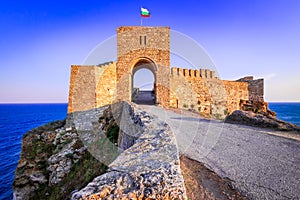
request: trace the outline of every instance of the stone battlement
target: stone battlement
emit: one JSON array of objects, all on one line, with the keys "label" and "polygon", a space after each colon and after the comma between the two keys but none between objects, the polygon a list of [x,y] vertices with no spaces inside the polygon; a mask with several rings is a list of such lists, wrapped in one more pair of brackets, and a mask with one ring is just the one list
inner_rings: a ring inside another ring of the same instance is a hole
[{"label": "stone battlement", "polygon": [[200,70],[188,69],[172,67],[171,70],[171,75],[184,76],[196,77],[201,78],[217,79],[216,72],[208,69],[198,69]]},{"label": "stone battlement", "polygon": [[99,67],[106,67],[116,62],[110,61],[108,62],[103,63],[96,65]]},{"label": "stone battlement", "polygon": [[134,75],[137,71],[144,68],[150,70],[154,76],[154,103],[166,108],[171,107],[192,110],[206,116],[221,118],[230,113],[236,110],[242,109],[240,101],[253,101],[264,102],[264,83],[263,79],[254,80],[252,76],[245,77],[236,81],[231,81],[221,80],[216,74],[216,72],[208,69],[188,69],[177,67],[170,68],[170,27],[125,26],[117,28],[117,62],[108,62],[92,66],[85,66],[73,65],[71,69],[71,74],[69,98],[68,113],[93,109],[120,101],[132,102],[134,94],[133,81]]}]

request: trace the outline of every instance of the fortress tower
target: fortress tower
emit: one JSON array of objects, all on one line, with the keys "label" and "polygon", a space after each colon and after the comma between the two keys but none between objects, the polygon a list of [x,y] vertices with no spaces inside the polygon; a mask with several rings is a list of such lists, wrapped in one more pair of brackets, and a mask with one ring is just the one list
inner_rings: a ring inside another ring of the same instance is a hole
[{"label": "fortress tower", "polygon": [[117,61],[110,61],[97,65],[72,65],[71,70],[68,113],[92,109],[113,103],[119,101],[133,101],[133,78],[135,73],[140,69],[145,68],[150,70],[154,76],[154,87],[155,103],[166,108],[171,107],[192,110],[206,116],[214,116],[218,118],[222,118],[227,114],[239,109],[248,108],[250,104],[263,105],[263,109],[267,109],[264,102],[263,79],[254,80],[253,77],[247,77],[234,81],[221,80],[217,77],[215,72],[207,69],[196,69],[170,68],[170,27],[165,27],[124,26],[117,28],[117,47],[112,47],[117,49]]},{"label": "fortress tower", "polygon": [[153,73],[155,80],[154,87],[156,98],[156,103],[161,105],[164,107],[169,107],[170,99],[170,33],[170,29],[167,27],[154,27],[133,26],[129,27],[119,27],[117,30],[117,57],[118,57],[116,73],[117,73],[117,99],[120,100],[132,101],[133,76],[136,71],[142,68],[147,68]]}]

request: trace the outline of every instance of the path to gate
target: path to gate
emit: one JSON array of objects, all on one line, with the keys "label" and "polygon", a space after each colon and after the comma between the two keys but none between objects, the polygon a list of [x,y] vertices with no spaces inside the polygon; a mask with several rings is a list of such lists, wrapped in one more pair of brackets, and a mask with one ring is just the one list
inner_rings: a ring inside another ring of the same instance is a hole
[{"label": "path to gate", "polygon": [[167,122],[176,135],[177,142],[181,153],[186,155],[191,158],[201,162],[224,178],[226,177],[232,180],[234,186],[250,199],[300,199],[300,142],[296,140],[280,137],[269,134],[280,134],[280,132],[274,132],[269,130],[239,125],[228,124],[217,121],[213,121],[198,117],[194,114],[178,114],[172,111],[163,109],[157,106],[139,105],[144,110],[159,117]]}]

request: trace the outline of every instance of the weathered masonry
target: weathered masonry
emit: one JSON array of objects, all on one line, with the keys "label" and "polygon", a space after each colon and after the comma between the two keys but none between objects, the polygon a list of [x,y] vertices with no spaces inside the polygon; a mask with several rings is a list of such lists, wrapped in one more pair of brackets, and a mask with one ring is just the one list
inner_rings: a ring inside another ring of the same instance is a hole
[{"label": "weathered masonry", "polygon": [[117,42],[118,50],[117,48],[118,56],[116,72],[117,76],[117,100],[122,100],[131,101],[132,97],[132,77],[136,71],[142,68],[147,68],[154,74],[155,80],[154,87],[157,103],[158,103],[165,107],[169,107],[170,97],[170,87],[169,89],[170,81],[170,29],[167,27],[120,27],[117,31]]},{"label": "weathered masonry", "polygon": [[133,77],[136,71],[143,68],[149,69],[154,74],[154,91],[156,104],[165,107],[171,107],[195,110],[204,115],[210,116],[214,115],[222,116],[242,107],[241,102],[249,101],[264,102],[263,95],[263,79],[253,80],[253,77],[247,77],[234,81],[219,80],[214,71],[206,69],[195,70],[170,67],[170,27],[164,27],[124,26],[117,29],[117,61],[93,66],[77,65],[72,65],[71,72],[68,111],[69,113],[87,110],[99,107],[122,100],[127,101],[132,101],[133,87]]}]

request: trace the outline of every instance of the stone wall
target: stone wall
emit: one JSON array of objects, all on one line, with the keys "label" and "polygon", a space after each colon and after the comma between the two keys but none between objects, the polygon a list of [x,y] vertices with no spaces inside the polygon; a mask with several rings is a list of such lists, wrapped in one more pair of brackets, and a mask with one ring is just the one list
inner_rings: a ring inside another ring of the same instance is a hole
[{"label": "stone wall", "polygon": [[248,82],[249,100],[252,101],[264,102],[264,81],[263,79],[259,79],[255,80],[254,81],[253,76],[249,76],[242,78],[236,81],[243,82]]},{"label": "stone wall", "polygon": [[226,108],[227,106],[226,114],[232,113],[233,111],[241,109],[240,106],[240,101],[243,100],[248,100],[249,98],[248,84],[244,82],[228,81],[223,81],[224,87],[225,85],[226,95]]},{"label": "stone wall", "polygon": [[264,88],[263,79],[253,80],[253,76],[245,77],[236,81],[222,81],[217,77],[215,72],[207,69],[194,70],[190,69],[174,68],[170,69],[170,31],[169,27],[126,26],[117,28],[117,62],[112,62],[97,66],[82,66],[76,65],[72,66],[71,74],[68,113],[96,108],[116,102],[121,101],[132,102],[133,86],[133,77],[135,72],[142,68],[146,68],[152,71],[155,78],[154,89],[156,97],[156,103],[164,107],[170,107],[189,109],[196,111],[205,116],[223,118],[225,115],[241,108],[240,100],[247,101],[263,102]]},{"label": "stone wall", "polygon": [[[234,81],[229,81],[221,80],[216,76],[215,72],[205,69],[196,70],[177,68],[172,68],[169,77],[159,77],[164,83],[170,79],[169,87],[159,84],[155,84],[155,88],[158,102],[164,102],[168,100],[170,107],[194,110],[204,116],[223,118],[225,115],[242,108],[240,102],[249,100],[254,101],[263,102],[263,79],[253,80],[253,77],[247,77]],[[125,92],[130,92],[131,86],[127,87],[119,85],[126,80],[117,82],[117,64],[112,62],[107,64],[98,66],[80,66],[76,65],[72,66],[71,73],[69,100],[68,112],[82,111],[100,107],[106,105],[110,104],[119,100],[130,100],[126,99],[119,99]],[[152,71],[156,71],[160,71],[153,67]],[[118,85],[122,90],[117,90]],[[166,106],[166,103],[162,103],[162,106]],[[136,52],[141,54],[143,52]],[[127,77],[128,81],[131,79]],[[121,96],[117,92],[121,93]],[[131,76],[131,74],[126,75]]]},{"label": "stone wall", "polygon": [[171,68],[170,91],[171,89],[170,105],[171,107],[187,109],[193,110],[198,112],[202,115],[207,116],[212,116],[222,118],[228,113],[230,113],[236,110],[240,109],[239,103],[242,98],[246,100],[249,98],[248,89],[248,83],[244,82],[228,81],[223,81],[216,77],[215,72],[205,69],[196,70],[177,68]]},{"label": "stone wall", "polygon": [[208,115],[210,114],[211,100],[208,89],[206,86],[206,81],[200,77],[199,71],[197,71],[196,76],[191,76],[188,74],[189,70],[184,70],[180,68],[172,68],[171,72],[170,87],[171,94],[170,103],[170,107],[189,109],[195,110],[200,112],[201,114]]},{"label": "stone wall", "polygon": [[120,100],[131,101],[132,96],[132,83],[133,69],[141,60],[146,58],[156,66],[155,76],[156,80],[155,79],[156,102],[164,107],[169,107],[170,95],[169,86],[170,68],[170,31],[169,27],[153,27],[131,26],[129,27],[119,27],[117,30],[117,46],[118,50],[117,73],[117,99]]},{"label": "stone wall", "polygon": [[71,72],[70,85],[69,94],[68,113],[79,111],[89,110],[90,109],[95,108],[96,104],[96,96],[95,94],[97,81],[96,80],[96,76],[97,66],[86,66],[72,65],[71,68]]},{"label": "stone wall", "polygon": [[[175,135],[167,124],[156,117],[149,114],[125,102],[110,105],[111,109],[109,109],[113,118],[117,123],[120,128],[119,133],[127,133],[135,138],[133,142],[130,146],[125,145],[127,150],[119,149],[116,159],[109,163],[109,168],[106,173],[95,178],[83,188],[78,191],[74,192],[71,199],[75,200],[80,199],[174,199],[187,199],[183,178],[181,173],[178,147],[177,147]],[[98,112],[102,108],[79,113],[76,113],[71,117],[78,132],[89,132],[93,134],[102,130],[97,125],[102,117],[102,112]],[[87,127],[87,121],[85,116],[94,116],[93,121],[89,121]],[[103,162],[103,156],[97,157],[98,152],[95,157]],[[108,148],[102,149],[101,152],[108,152]],[[97,148],[100,149],[99,142]]]},{"label": "stone wall", "polygon": [[101,65],[101,66],[98,71],[97,77],[99,77],[99,79],[97,83],[96,92],[96,108],[110,104],[116,101],[116,62],[111,63],[105,65]]},{"label": "stone wall", "polygon": [[75,65],[71,66],[71,74],[69,94],[68,113],[72,113],[72,112],[89,110],[95,108],[110,104],[115,101],[116,93],[116,62],[112,62],[104,65],[94,66]]}]

